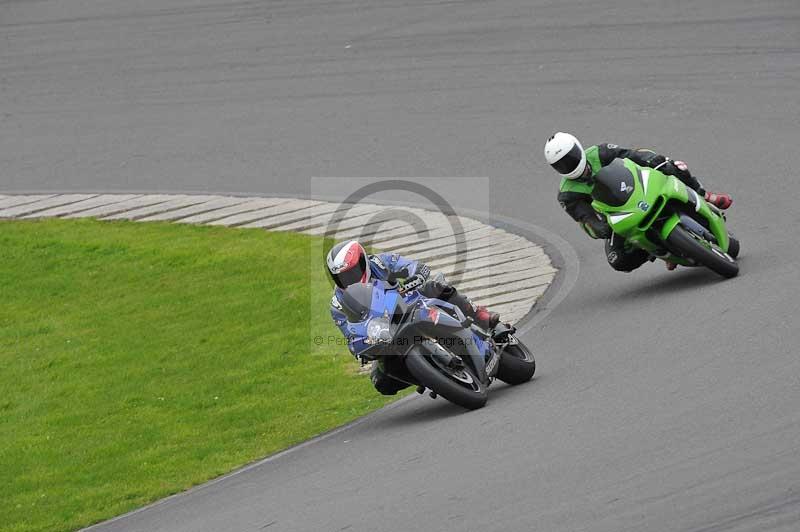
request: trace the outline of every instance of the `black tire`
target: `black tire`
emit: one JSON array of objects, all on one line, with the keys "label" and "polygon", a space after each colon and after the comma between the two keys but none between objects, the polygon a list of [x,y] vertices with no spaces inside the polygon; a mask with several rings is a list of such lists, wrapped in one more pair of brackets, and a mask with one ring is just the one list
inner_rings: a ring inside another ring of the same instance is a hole
[{"label": "black tire", "polygon": [[499,366],[496,377],[500,380],[508,384],[513,385],[521,384],[529,381],[533,377],[536,370],[536,363],[532,352],[523,344],[519,342],[516,344],[508,345],[501,354],[500,366]]},{"label": "black tire", "polygon": [[692,259],[699,264],[707,267],[722,276],[728,278],[735,277],[739,271],[739,267],[735,259],[730,255],[721,251],[718,246],[690,232],[678,224],[667,238],[667,243],[671,250],[684,257]]},{"label": "black tire", "polygon": [[729,233],[729,239],[728,254],[735,259],[737,259],[740,251],[740,244],[738,240],[733,235]]},{"label": "black tire", "polygon": [[450,372],[463,372],[472,381],[469,385],[459,381],[453,376],[444,373],[448,370],[439,366],[436,362],[423,355],[424,349],[416,348],[406,356],[406,366],[409,371],[419,383],[455,404],[471,410],[483,407],[487,402],[488,394],[485,386],[468,365]]}]

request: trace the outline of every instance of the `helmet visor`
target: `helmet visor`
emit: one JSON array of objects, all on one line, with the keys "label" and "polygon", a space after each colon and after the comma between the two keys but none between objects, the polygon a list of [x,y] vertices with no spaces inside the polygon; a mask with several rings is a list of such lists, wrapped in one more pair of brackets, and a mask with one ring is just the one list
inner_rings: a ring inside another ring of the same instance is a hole
[{"label": "helmet visor", "polygon": [[560,159],[551,165],[560,175],[567,175],[576,170],[582,159],[582,150],[580,146],[576,144]]},{"label": "helmet visor", "polygon": [[366,271],[368,267],[365,256],[362,252],[359,257],[358,263],[351,268],[333,275],[332,276],[336,285],[340,288],[344,289],[353,284],[363,282]]}]

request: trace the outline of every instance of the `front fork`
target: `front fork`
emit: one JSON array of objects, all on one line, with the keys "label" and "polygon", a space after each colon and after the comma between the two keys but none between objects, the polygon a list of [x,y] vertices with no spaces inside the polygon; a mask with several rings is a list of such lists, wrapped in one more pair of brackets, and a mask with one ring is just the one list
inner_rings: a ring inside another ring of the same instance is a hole
[{"label": "front fork", "polygon": [[495,329],[490,339],[493,345],[490,358],[486,361],[486,372],[488,377],[493,380],[499,370],[502,353],[508,345],[514,345],[519,342],[514,335],[516,328],[508,324],[500,323]]},{"label": "front fork", "polygon": [[[707,229],[691,217],[686,214],[676,213],[668,220],[664,224],[661,229],[660,236],[662,241],[666,241],[669,236],[677,225],[681,224],[701,236],[716,243],[723,252],[727,252],[730,242],[728,233],[725,224],[724,218],[721,214],[717,214],[706,201],[695,192],[687,187],[688,199],[687,204],[694,207],[696,213],[702,216],[708,223],[710,229]],[[709,237],[713,237],[712,241]]]}]

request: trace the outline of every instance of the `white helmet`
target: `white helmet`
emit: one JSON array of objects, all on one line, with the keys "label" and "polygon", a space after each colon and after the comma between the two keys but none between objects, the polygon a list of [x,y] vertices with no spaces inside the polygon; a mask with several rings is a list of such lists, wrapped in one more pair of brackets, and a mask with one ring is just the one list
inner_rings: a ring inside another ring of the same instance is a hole
[{"label": "white helmet", "polygon": [[549,138],[545,145],[544,152],[547,161],[559,174],[568,179],[574,179],[582,176],[586,168],[587,162],[586,155],[582,146],[576,137],[570,134],[562,132],[558,132]]}]

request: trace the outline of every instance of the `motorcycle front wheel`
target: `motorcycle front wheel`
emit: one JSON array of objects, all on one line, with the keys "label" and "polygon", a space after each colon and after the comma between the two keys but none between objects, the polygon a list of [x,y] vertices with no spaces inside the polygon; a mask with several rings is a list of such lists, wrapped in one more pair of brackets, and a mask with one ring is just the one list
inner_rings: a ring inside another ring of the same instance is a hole
[{"label": "motorcycle front wheel", "polygon": [[722,276],[728,278],[735,277],[739,271],[738,262],[729,254],[724,252],[715,244],[710,242],[679,225],[677,225],[667,238],[667,244],[677,255],[692,259],[699,264],[707,267]]},{"label": "motorcycle front wheel", "polygon": [[478,378],[470,367],[466,365],[460,365],[456,367],[450,367],[440,363],[438,359],[427,354],[425,349],[446,349],[438,343],[431,342],[432,345],[426,347],[418,346],[408,353],[405,360],[407,369],[419,383],[455,404],[471,410],[483,407],[487,403],[488,395],[486,387]]}]

